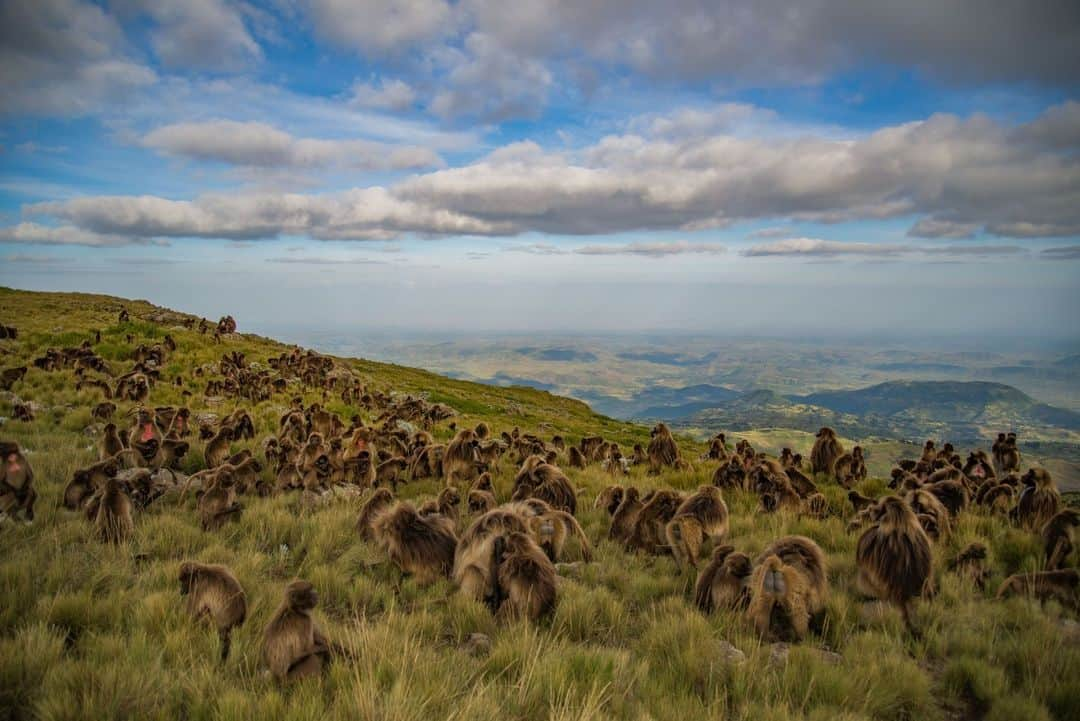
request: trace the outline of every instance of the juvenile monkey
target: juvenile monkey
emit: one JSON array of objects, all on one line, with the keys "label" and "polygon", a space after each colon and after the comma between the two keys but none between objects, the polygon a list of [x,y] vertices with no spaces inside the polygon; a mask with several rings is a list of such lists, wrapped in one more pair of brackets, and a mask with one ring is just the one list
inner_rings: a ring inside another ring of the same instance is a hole
[{"label": "juvenile monkey", "polygon": [[377,517],[394,503],[394,497],[390,490],[383,488],[375,488],[362,507],[356,523],[356,527],[361,540],[368,541],[373,539],[373,525]]},{"label": "juvenile monkey", "polygon": [[1042,601],[1055,600],[1074,611],[1080,608],[1080,571],[1072,568],[1053,570],[1013,575],[1006,579],[998,590],[997,598],[1001,599],[1013,595],[1030,595]]},{"label": "juvenile monkey", "polygon": [[209,484],[200,497],[197,505],[202,529],[206,531],[216,530],[222,527],[227,520],[237,520],[242,510],[242,505],[236,501],[236,477],[230,468],[220,468],[209,477]]},{"label": "juvenile monkey", "polygon": [[690,566],[696,568],[704,542],[710,538],[716,541],[722,540],[728,530],[728,510],[719,488],[711,485],[701,485],[697,491],[681,503],[672,519],[666,525],[666,537],[676,561],[681,567]]},{"label": "juvenile monkey", "polygon": [[0,441],[0,516],[7,515],[13,516],[21,512],[27,522],[34,521],[34,506],[37,495],[33,487],[34,474],[30,465],[16,442]]},{"label": "juvenile monkey", "polygon": [[749,600],[747,583],[752,571],[752,565],[750,557],[743,553],[735,552],[734,547],[730,545],[719,545],[713,549],[711,560],[699,573],[695,585],[694,596],[697,607],[707,613],[717,609],[735,609],[744,608]]},{"label": "juvenile monkey", "polygon": [[1075,547],[1076,528],[1080,523],[1080,511],[1069,508],[1056,513],[1046,524],[1041,533],[1046,561],[1046,570],[1057,570],[1065,568],[1067,560]]},{"label": "juvenile monkey", "polygon": [[275,679],[280,682],[319,675],[331,660],[331,650],[327,639],[311,617],[311,612],[318,603],[318,594],[308,581],[294,580],[286,587],[284,599],[264,631],[263,642],[263,660]]},{"label": "juvenile monkey", "polygon": [[197,620],[206,618],[216,627],[221,643],[221,660],[225,661],[229,657],[232,630],[244,623],[247,613],[247,605],[245,592],[233,573],[225,566],[186,561],[181,566],[179,574],[180,594],[185,597],[187,610]]},{"label": "juvenile monkey", "polygon": [[596,497],[594,504],[595,509],[603,509],[610,515],[614,514],[622,500],[625,489],[620,485],[611,485],[602,490]]},{"label": "juvenile monkey", "polygon": [[469,513],[472,514],[484,513],[496,507],[497,502],[494,496],[490,491],[474,489],[469,492],[467,501]]},{"label": "juvenile monkey", "polygon": [[451,520],[440,514],[422,516],[410,502],[400,502],[375,516],[372,525],[372,534],[375,541],[387,554],[392,562],[405,574],[414,575],[421,584],[431,583],[441,577],[449,576],[453,567],[457,541]]},{"label": "juvenile monkey", "polygon": [[527,534],[516,532],[496,538],[494,552],[498,587],[496,597],[498,601],[498,613],[509,618],[526,618],[534,622],[555,608],[557,597],[557,574],[553,563]]},{"label": "juvenile monkey", "polygon": [[215,468],[225,462],[230,457],[230,446],[233,439],[233,432],[231,428],[227,426],[222,426],[216,434],[207,444],[204,450],[205,462],[206,468]]},{"label": "juvenile monkey", "polygon": [[99,494],[94,500],[96,507],[94,518],[94,527],[99,539],[104,542],[117,544],[125,541],[133,534],[132,504],[130,499],[120,483],[116,478],[108,478]]},{"label": "juvenile monkey", "polygon": [[611,525],[609,531],[609,538],[627,545],[631,538],[643,505],[639,497],[639,490],[632,486],[625,489],[622,500],[612,515]]}]

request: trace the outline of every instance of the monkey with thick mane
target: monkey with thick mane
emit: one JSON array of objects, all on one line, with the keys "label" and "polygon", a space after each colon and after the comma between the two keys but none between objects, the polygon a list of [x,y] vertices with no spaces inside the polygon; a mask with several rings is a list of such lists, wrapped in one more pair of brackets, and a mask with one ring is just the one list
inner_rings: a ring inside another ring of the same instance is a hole
[{"label": "monkey with thick mane", "polygon": [[764,637],[781,641],[800,641],[808,632],[812,621],[818,619],[824,610],[828,589],[826,560],[823,552],[815,542],[803,536],[787,536],[772,543],[758,556],[749,582],[750,596],[747,614],[758,632]]},{"label": "monkey with thick mane", "polygon": [[829,427],[823,427],[817,432],[815,442],[811,451],[811,467],[814,474],[822,473],[827,474],[833,473],[835,461],[844,454],[844,450],[838,439],[835,431]]},{"label": "monkey with thick mane", "polygon": [[930,587],[933,555],[930,540],[911,507],[899,497],[889,496],[879,501],[876,507],[876,523],[862,534],[857,544],[856,557],[859,570],[858,583],[859,589],[868,595],[898,605],[907,628],[914,630],[911,618],[911,602]]},{"label": "monkey with thick mane", "polygon": [[286,587],[283,600],[264,630],[263,641],[263,660],[273,676],[279,682],[319,675],[331,660],[331,646],[310,615],[318,602],[318,595],[311,583],[301,580],[294,580]]},{"label": "monkey with thick mane", "polygon": [[181,565],[179,573],[180,594],[185,597],[187,610],[196,619],[208,619],[218,632],[221,644],[221,660],[225,661],[229,655],[232,630],[244,623],[247,613],[246,595],[235,575],[225,566],[186,561]]},{"label": "monkey with thick mane", "polygon": [[452,520],[440,514],[421,515],[411,502],[399,502],[377,514],[371,524],[372,538],[386,552],[392,562],[405,574],[414,576],[420,584],[429,584],[451,573],[457,541]]},{"label": "monkey with thick mane", "polygon": [[677,445],[667,425],[661,422],[654,427],[650,434],[651,439],[648,445],[647,452],[649,467],[649,473],[654,475],[660,473],[664,467],[684,469],[689,465],[682,459]]},{"label": "monkey with thick mane", "polygon": [[480,444],[480,439],[475,430],[467,428],[459,431],[447,446],[443,454],[442,461],[445,482],[449,485],[459,480],[469,482],[476,478],[480,472],[478,455],[477,450]]},{"label": "monkey with thick mane", "polygon": [[671,520],[666,524],[665,532],[668,543],[677,562],[681,567],[690,566],[696,568],[701,556],[702,546],[707,540],[721,541],[728,532],[728,510],[720,489],[711,485],[702,485],[679,506]]},{"label": "monkey with thick mane", "polygon": [[1015,521],[1028,530],[1040,530],[1061,508],[1061,496],[1050,473],[1042,468],[1031,468],[1022,478],[1024,487],[1011,514]]},{"label": "monkey with thick mane", "polygon": [[649,492],[642,501],[642,505],[637,515],[628,544],[632,548],[641,550],[651,554],[658,554],[668,550],[666,525],[674,516],[685,498],[677,491],[663,489]]}]

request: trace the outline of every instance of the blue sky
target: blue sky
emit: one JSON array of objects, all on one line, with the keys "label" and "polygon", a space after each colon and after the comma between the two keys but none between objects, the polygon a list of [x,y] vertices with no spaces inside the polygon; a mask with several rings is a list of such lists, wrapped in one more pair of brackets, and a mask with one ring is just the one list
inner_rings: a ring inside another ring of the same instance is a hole
[{"label": "blue sky", "polygon": [[1080,325],[1080,7],[1074,2],[932,2],[629,0],[580,2],[468,0],[281,0],[265,3],[224,0],[41,0],[0,2],[0,283],[26,288],[88,290],[142,297],[209,315],[246,314],[251,328],[303,322],[334,328],[625,330],[662,328],[736,332],[926,331],[1079,337]]}]

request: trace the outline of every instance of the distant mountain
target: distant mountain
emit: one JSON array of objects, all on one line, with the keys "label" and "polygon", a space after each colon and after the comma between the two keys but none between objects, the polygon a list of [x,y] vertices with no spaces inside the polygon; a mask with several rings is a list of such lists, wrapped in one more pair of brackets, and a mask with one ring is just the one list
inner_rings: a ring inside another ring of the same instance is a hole
[{"label": "distant mountain", "polygon": [[597,356],[591,352],[581,351],[571,348],[550,348],[521,347],[514,349],[517,353],[528,356],[537,360],[546,361],[561,361],[584,362],[590,363],[598,360]]},{"label": "distant mountain", "polygon": [[823,425],[831,425],[842,433],[855,436],[875,436],[911,440],[933,437],[962,441],[988,438],[1003,430],[1015,430],[1032,438],[1065,440],[1080,431],[1080,413],[1039,403],[1016,388],[999,383],[934,381],[900,381],[884,383],[857,390],[820,392],[802,396],[783,396],[771,391],[756,390],[674,420],[680,426],[737,430],[767,427],[779,427],[813,431]]},{"label": "distant mountain", "polygon": [[725,387],[708,384],[697,384],[680,388],[653,387],[640,392],[629,399],[622,399],[585,390],[573,392],[572,396],[585,401],[597,412],[616,418],[628,419],[633,418],[648,421],[679,419],[738,397],[738,392]]},{"label": "distant mountain", "polygon": [[699,357],[676,353],[654,351],[652,352],[622,352],[615,354],[618,358],[631,361],[642,361],[665,365],[688,367],[703,365],[707,365],[718,357],[718,353],[712,352]]}]

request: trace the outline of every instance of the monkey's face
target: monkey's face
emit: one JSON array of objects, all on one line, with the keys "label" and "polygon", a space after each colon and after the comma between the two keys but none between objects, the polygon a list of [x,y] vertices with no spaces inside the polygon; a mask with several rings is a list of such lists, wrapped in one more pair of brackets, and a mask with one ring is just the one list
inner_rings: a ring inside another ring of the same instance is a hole
[{"label": "monkey's face", "polygon": [[743,553],[735,552],[728,555],[725,559],[722,568],[726,574],[739,578],[746,578],[750,576],[752,572],[752,562],[749,556]]}]

